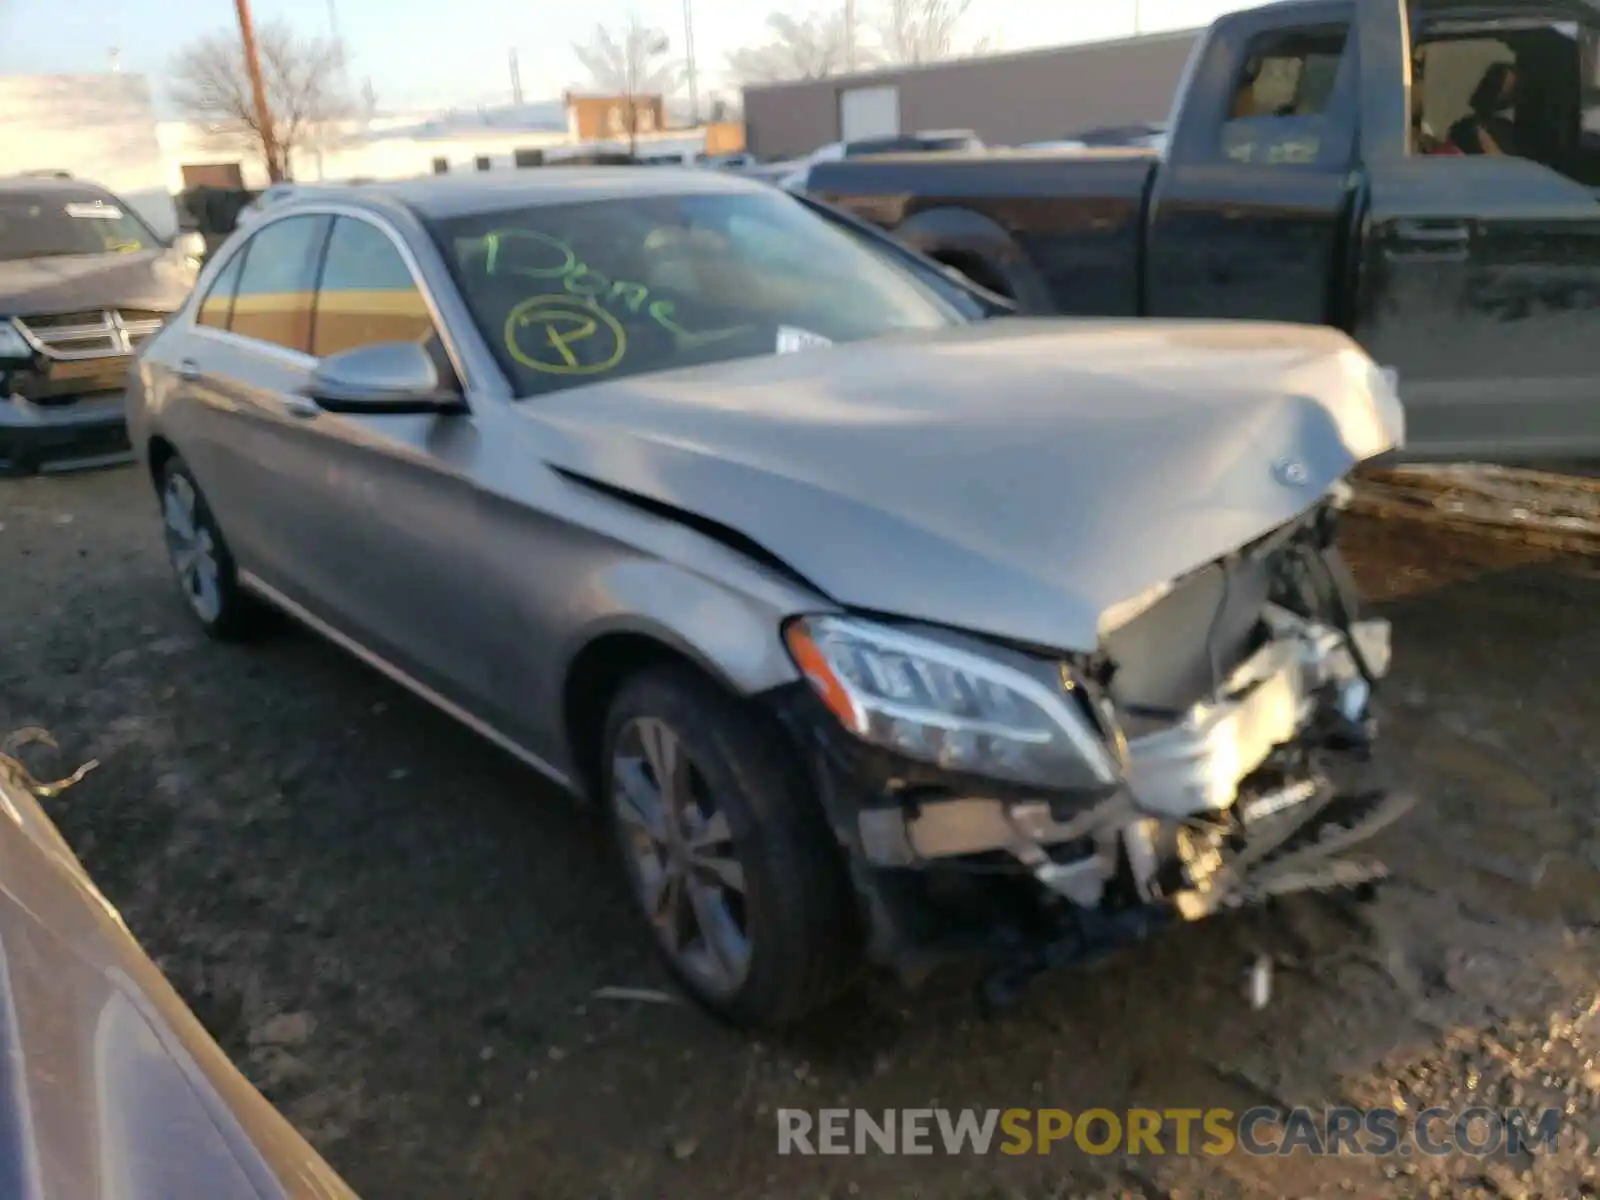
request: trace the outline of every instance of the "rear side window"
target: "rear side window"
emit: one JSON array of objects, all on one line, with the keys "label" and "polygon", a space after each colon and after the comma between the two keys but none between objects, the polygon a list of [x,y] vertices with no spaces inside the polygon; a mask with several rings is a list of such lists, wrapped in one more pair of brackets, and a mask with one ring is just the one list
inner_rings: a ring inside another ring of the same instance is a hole
[{"label": "rear side window", "polygon": [[1340,71],[1349,40],[1349,28],[1343,24],[1277,31],[1254,38],[1234,77],[1222,126],[1221,153],[1237,162],[1270,165],[1308,165],[1327,160],[1328,152],[1348,147],[1352,133],[1348,123],[1336,110],[1335,100]]},{"label": "rear side window", "polygon": [[293,216],[266,225],[249,240],[237,286],[230,328],[233,333],[298,351],[309,353],[312,305],[316,264],[328,223],[326,216]]},{"label": "rear side window", "polygon": [[248,248],[244,248],[228,260],[216,277],[201,303],[196,320],[199,325],[222,329],[229,328],[238,280]]},{"label": "rear side window", "polygon": [[396,341],[427,342],[434,334],[433,322],[425,300],[400,252],[384,232],[368,221],[339,216],[330,235],[315,306],[312,352],[317,358],[369,344]]}]

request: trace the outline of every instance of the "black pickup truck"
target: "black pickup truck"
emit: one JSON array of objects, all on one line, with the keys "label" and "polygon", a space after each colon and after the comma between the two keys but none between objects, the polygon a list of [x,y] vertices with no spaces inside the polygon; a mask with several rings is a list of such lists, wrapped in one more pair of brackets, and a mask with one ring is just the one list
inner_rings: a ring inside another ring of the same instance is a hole
[{"label": "black pickup truck", "polygon": [[1261,319],[1333,325],[1350,333],[1397,375],[1408,418],[1408,458],[1518,461],[1600,457],[1600,0],[1289,0],[1220,18],[1198,44],[1182,81],[1163,153],[1074,151],[914,155],[816,165],[809,193],[874,223],[1031,311],[1090,315]]}]

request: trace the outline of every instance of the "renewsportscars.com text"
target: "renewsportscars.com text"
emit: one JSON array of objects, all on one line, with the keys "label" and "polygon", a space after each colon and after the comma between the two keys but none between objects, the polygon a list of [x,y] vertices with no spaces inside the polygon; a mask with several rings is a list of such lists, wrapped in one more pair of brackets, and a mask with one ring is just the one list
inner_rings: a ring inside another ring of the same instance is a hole
[{"label": "renewsportscars.com text", "polygon": [[1561,1125],[1560,1109],[1425,1108],[1407,1122],[1398,1110],[1386,1108],[1283,1109],[1263,1106],[1246,1110],[1183,1108],[1121,1110],[1040,1108],[978,1109],[780,1109],[776,1111],[779,1155],[1047,1154],[1072,1148],[1090,1155],[1123,1154],[1286,1155],[1300,1152],[1312,1155],[1438,1156],[1512,1154],[1553,1146]]}]

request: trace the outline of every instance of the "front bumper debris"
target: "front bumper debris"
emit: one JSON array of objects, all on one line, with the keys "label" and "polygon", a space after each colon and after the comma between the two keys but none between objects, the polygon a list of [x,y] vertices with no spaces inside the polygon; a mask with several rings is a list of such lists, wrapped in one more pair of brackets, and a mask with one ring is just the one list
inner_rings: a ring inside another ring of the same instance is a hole
[{"label": "front bumper debris", "polygon": [[[1120,825],[1147,817],[1186,819],[1203,812],[1221,812],[1233,805],[1242,783],[1278,749],[1299,739],[1330,695],[1335,713],[1355,723],[1365,710],[1370,689],[1336,631],[1277,610],[1269,614],[1276,636],[1235,670],[1217,696],[1194,707],[1171,725],[1128,740],[1127,788],[1092,809],[1062,820],[1049,800],[955,796],[913,804],[863,808],[857,816],[860,844],[868,860],[877,866],[906,867],[936,859],[1003,851],[1027,858],[1026,849],[1073,841],[1109,824]],[[1369,620],[1354,628],[1367,664],[1381,676],[1389,660],[1387,623]]]},{"label": "front bumper debris", "polygon": [[78,470],[127,463],[134,459],[127,430],[122,392],[79,397],[63,403],[38,404],[15,394],[0,401],[0,475],[20,475]]},{"label": "front bumper debris", "polygon": [[1382,621],[1358,622],[1345,633],[1268,605],[1263,643],[1231,673],[1217,693],[1176,718],[1127,738],[1122,783],[1100,795],[1071,797],[947,780],[942,788],[911,764],[863,759],[863,750],[826,733],[827,720],[800,725],[814,749],[824,807],[848,855],[868,919],[870,951],[877,960],[913,976],[940,961],[985,949],[1003,962],[995,983],[1001,992],[1037,970],[1094,956],[1175,921],[1192,921],[1294,892],[1361,888],[1386,877],[1382,863],[1350,853],[1411,808],[1412,796],[1391,789],[1370,755],[1373,724],[1367,712],[1372,683],[1389,668],[1388,626]]}]

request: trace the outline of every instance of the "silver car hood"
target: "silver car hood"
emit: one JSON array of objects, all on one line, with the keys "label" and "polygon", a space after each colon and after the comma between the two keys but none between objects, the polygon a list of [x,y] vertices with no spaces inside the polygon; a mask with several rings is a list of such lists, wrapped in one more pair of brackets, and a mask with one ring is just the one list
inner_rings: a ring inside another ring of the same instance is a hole
[{"label": "silver car hood", "polygon": [[1109,612],[1302,514],[1355,465],[1400,444],[1403,418],[1392,388],[1364,352],[1338,331],[1300,326],[1207,322],[1125,322],[1011,318],[953,329],[627,378],[528,400],[520,410],[542,426],[538,445],[552,466],[730,527],[775,555],[841,604],[1064,649],[1093,649]]},{"label": "silver car hood", "polygon": [[195,280],[178,255],[165,248],[129,253],[49,257],[0,263],[0,318],[110,308],[146,309],[166,313],[180,308]]}]

